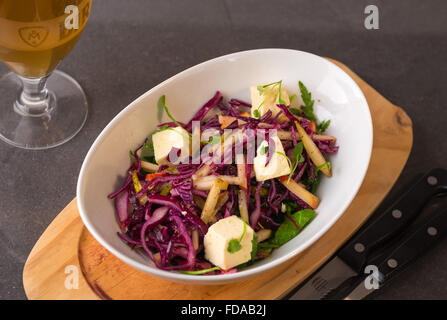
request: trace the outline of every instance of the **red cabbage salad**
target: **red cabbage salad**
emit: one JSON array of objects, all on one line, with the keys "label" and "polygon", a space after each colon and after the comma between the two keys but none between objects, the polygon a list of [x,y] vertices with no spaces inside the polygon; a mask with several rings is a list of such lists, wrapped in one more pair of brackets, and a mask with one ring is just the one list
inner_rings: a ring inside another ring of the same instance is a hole
[{"label": "red cabbage salad", "polygon": [[272,251],[297,236],[315,217],[320,200],[316,195],[317,188],[323,175],[331,178],[332,170],[328,157],[337,151],[336,138],[324,134],[330,123],[329,119],[319,122],[314,113],[314,99],[302,82],[298,83],[300,98],[294,94],[290,96],[280,81],[250,87],[251,103],[236,99],[226,100],[219,91],[186,123],[178,122],[168,109],[165,96],[160,97],[158,104],[159,111],[166,113],[170,121],[162,124],[135,150],[130,152],[131,164],[122,187],[108,196],[115,204],[120,231],[117,235],[130,246],[148,256],[158,268],[196,275],[213,275],[237,272],[258,260],[268,257]]}]

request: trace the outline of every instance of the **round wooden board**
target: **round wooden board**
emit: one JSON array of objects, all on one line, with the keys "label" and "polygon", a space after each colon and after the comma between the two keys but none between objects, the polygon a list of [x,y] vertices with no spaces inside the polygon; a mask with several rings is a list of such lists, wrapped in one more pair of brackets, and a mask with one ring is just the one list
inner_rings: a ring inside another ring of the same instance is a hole
[{"label": "round wooden board", "polygon": [[[241,282],[223,285],[203,286],[172,282],[154,277],[141,272],[129,266],[118,259],[101,246],[84,227],[78,213],[75,199],[62,211],[50,225],[33,248],[24,267],[23,280],[25,291],[29,299],[215,299],[279,299],[288,293],[326,261],[368,218],[390,190],[400,174],[410,153],[412,145],[412,122],[405,112],[392,104],[345,66],[337,61],[331,60],[349,74],[357,83],[363,92],[369,104],[373,121],[374,133],[373,151],[367,174],[356,197],[344,214],[331,229],[312,246],[294,258],[270,271]],[[73,276],[78,276],[77,286],[73,286]]]}]

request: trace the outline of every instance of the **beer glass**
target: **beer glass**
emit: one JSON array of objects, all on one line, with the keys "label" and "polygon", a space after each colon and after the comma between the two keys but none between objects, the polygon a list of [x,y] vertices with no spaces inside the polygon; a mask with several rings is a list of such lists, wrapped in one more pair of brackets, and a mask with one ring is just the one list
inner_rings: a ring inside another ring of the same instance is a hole
[{"label": "beer glass", "polygon": [[91,0],[0,0],[0,60],[13,71],[0,78],[0,139],[15,146],[27,149],[45,149],[59,145],[71,139],[84,125],[87,115],[87,102],[85,94],[79,84],[68,75],[60,71],[54,70],[73,48],[80,36],[87,22],[91,6]]}]

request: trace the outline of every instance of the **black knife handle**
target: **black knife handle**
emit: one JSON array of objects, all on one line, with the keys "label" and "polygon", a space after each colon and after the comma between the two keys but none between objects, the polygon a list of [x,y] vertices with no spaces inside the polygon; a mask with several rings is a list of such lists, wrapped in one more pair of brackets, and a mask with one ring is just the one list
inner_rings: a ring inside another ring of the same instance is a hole
[{"label": "black knife handle", "polygon": [[405,235],[399,242],[397,246],[379,263],[378,270],[381,274],[381,277],[385,282],[391,278],[413,260],[427,251],[444,237],[447,233],[447,210],[444,206],[437,209],[423,225],[416,229],[416,231]]},{"label": "black knife handle", "polygon": [[364,229],[354,236],[340,251],[338,256],[348,264],[353,269],[359,273],[363,273],[363,269],[366,263],[368,256],[372,251],[375,248],[386,243],[386,241],[398,233],[416,217],[417,217],[424,205],[429,199],[436,195],[447,191],[447,170],[438,168],[430,171],[422,177],[388,209]]}]

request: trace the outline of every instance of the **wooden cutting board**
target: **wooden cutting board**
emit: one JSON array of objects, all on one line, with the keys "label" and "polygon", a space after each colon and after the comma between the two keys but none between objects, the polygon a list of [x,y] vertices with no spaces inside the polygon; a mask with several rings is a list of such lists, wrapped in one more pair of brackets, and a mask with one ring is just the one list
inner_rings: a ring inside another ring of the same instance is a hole
[{"label": "wooden cutting board", "polygon": [[405,112],[392,104],[345,66],[337,61],[331,60],[349,74],[357,83],[363,92],[370,107],[374,130],[374,139],[371,161],[364,181],[354,200],[336,224],[312,246],[294,258],[274,269],[244,281],[225,285],[194,285],[167,281],[141,272],[122,262],[101,246],[89,233],[84,226],[78,212],[75,199],[57,216],[40,238],[32,250],[25,264],[23,275],[24,289],[29,299],[211,299],[279,299],[289,292],[325,262],[368,218],[390,190],[403,169],[412,147],[412,122]]}]

